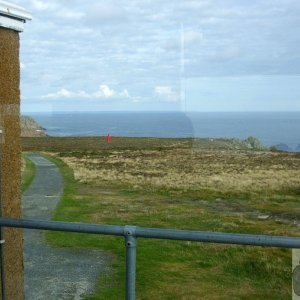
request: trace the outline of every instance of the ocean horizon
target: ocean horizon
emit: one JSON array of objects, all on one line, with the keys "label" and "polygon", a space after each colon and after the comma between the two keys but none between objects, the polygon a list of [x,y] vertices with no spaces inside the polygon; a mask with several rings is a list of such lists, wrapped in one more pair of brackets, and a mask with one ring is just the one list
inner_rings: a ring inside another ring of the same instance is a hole
[{"label": "ocean horizon", "polygon": [[264,145],[269,146],[284,144],[289,147],[290,151],[294,150],[300,151],[300,112],[124,112],[126,111],[119,112],[111,111],[109,112],[56,112],[50,113],[46,112],[22,113],[34,118],[46,131],[49,136],[56,136],[60,137],[73,136],[103,136],[109,134],[113,136],[142,137],[175,138],[232,138],[245,139],[250,136],[256,136]]}]

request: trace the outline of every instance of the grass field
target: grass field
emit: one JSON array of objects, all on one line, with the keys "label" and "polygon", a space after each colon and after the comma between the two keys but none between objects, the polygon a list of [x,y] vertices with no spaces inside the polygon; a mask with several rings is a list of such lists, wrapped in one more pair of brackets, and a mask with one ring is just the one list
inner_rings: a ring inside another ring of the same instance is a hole
[{"label": "grass field", "polygon": [[[198,145],[189,140],[129,139],[124,138],[114,139],[112,144],[96,143],[91,150],[87,146],[88,140],[72,138],[58,141],[49,145],[47,154],[59,165],[64,175],[65,188],[63,198],[54,216],[55,220],[108,224],[201,230],[298,236],[300,220],[300,155],[291,153],[278,153],[259,151],[239,150],[231,143],[227,145],[220,142],[216,150],[209,140],[197,141]],[[138,247],[137,294],[139,299],[291,299],[291,250],[270,248],[233,246],[187,242],[163,241],[139,239]],[[112,254],[114,275],[99,279],[96,295],[87,299],[123,299],[124,291],[124,241],[120,238],[89,235],[56,233],[52,232],[47,235],[48,242],[56,246],[67,247],[90,247],[103,249]],[[35,143],[32,139],[31,150],[47,150],[47,146],[41,140]]]}]

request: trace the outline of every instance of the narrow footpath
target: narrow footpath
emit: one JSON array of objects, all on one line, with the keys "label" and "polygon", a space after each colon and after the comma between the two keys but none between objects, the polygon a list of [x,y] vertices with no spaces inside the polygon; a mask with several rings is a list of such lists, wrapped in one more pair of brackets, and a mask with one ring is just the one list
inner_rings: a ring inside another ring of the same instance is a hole
[{"label": "narrow footpath", "polygon": [[[44,236],[45,232],[40,230],[32,230],[26,229],[24,232],[24,256],[25,278],[25,291],[26,299],[31,300],[48,299],[46,300],[69,299],[82,299],[89,294],[93,293],[98,276],[109,273],[109,268],[108,264],[109,260],[108,255],[98,250],[61,248],[52,248],[45,243]],[[35,219],[50,220],[53,212],[59,201],[63,191],[63,179],[58,167],[53,163],[38,154],[31,153],[26,156],[33,161],[36,166],[36,175],[34,180],[28,190],[24,193],[22,198],[23,206],[23,217]]]}]

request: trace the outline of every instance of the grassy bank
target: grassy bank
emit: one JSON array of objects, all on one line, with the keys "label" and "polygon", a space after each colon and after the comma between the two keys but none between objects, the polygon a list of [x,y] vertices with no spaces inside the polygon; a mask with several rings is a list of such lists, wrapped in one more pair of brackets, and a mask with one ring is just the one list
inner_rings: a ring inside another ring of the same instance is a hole
[{"label": "grassy bank", "polygon": [[35,176],[36,168],[34,163],[23,154],[22,157],[22,192],[25,192],[28,188],[32,182]]},{"label": "grassy bank", "polygon": [[[108,224],[217,231],[287,235],[298,235],[298,227],[292,225],[299,220],[299,156],[293,154],[262,152],[201,150],[184,148],[154,148],[153,145],[141,147],[141,141],[137,141],[138,147],[107,149],[88,151],[78,149],[74,152],[57,150],[50,155],[60,167],[64,175],[65,188],[63,198],[54,216],[55,220]],[[291,251],[282,249],[217,245],[211,244],[139,239],[138,244],[137,299],[291,299]],[[124,243],[122,238],[88,235],[56,233],[52,232],[47,235],[48,242],[56,246],[65,247],[89,247],[103,249],[113,254],[114,274],[110,277],[99,279],[97,293],[88,299],[122,299],[124,294]],[[228,178],[234,178],[234,183],[227,189]],[[188,156],[184,151],[192,151]]]}]

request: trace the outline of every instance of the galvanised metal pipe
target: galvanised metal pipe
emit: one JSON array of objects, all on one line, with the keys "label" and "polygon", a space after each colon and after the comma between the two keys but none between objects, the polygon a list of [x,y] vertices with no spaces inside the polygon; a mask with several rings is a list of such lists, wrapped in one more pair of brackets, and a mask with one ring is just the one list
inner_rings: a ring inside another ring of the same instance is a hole
[{"label": "galvanised metal pipe", "polygon": [[125,299],[128,300],[135,300],[136,280],[136,256],[137,240],[135,236],[135,228],[137,227],[131,226],[125,226],[124,229],[125,242],[126,250],[126,295]]},{"label": "galvanised metal pipe", "polygon": [[[276,247],[285,248],[300,248],[300,237],[275,236],[248,234],[241,234],[217,232],[197,231],[152,228],[136,227],[135,230],[135,237],[151,238],[177,240],[193,241],[214,243],[233,244]],[[0,218],[0,226],[10,227],[25,228],[59,231],[99,234],[124,236],[124,226],[102,225],[75,223],[60,222],[54,221],[32,220],[16,219]]]},{"label": "galvanised metal pipe", "polygon": [[50,221],[27,219],[0,218],[0,226],[21,228],[36,229],[46,230],[61,231],[83,233],[98,234],[109,235],[124,236],[124,226],[104,225],[89,224],[79,223],[63,222],[57,221]]},{"label": "galvanised metal pipe", "polygon": [[245,245],[260,246],[276,247],[285,248],[300,248],[300,237],[276,236],[267,235],[245,234],[241,234],[221,232],[195,231],[167,229],[151,228],[136,227],[136,237],[153,238],[161,239],[178,240],[193,241],[214,243],[233,244]]}]

